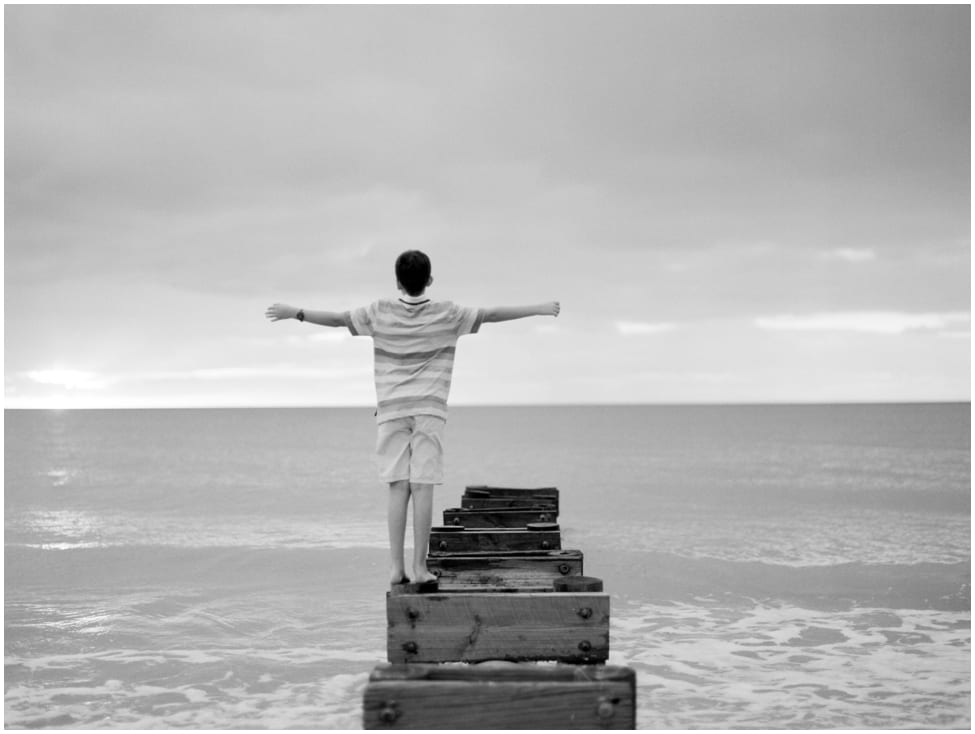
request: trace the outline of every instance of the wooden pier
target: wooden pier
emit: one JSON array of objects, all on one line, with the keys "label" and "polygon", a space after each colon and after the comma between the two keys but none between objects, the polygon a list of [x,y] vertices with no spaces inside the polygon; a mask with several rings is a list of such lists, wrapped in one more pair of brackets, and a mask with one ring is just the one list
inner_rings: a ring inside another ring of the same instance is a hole
[{"label": "wooden pier", "polygon": [[635,729],[635,673],[627,668],[605,665],[609,655],[610,599],[598,578],[584,576],[582,551],[562,549],[558,488],[509,488],[469,486],[458,508],[444,511],[444,525],[432,529],[427,565],[440,579],[434,590],[408,584],[395,587],[387,594],[387,664],[377,667],[371,675],[363,697],[365,729]]}]

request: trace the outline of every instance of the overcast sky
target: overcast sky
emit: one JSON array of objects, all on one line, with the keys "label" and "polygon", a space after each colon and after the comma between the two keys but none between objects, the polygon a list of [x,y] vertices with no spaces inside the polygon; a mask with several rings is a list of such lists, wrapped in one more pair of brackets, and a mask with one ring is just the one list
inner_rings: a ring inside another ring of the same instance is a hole
[{"label": "overcast sky", "polygon": [[261,405],[367,405],[373,402],[371,340],[292,321],[271,324],[262,313],[275,300],[309,308],[344,311],[396,293],[392,262],[403,249],[421,248],[433,258],[433,297],[478,307],[561,300],[561,317],[490,325],[459,343],[452,395],[453,404],[970,400],[970,10],[969,6],[294,6],[7,6],[5,16],[5,390],[6,407]]}]

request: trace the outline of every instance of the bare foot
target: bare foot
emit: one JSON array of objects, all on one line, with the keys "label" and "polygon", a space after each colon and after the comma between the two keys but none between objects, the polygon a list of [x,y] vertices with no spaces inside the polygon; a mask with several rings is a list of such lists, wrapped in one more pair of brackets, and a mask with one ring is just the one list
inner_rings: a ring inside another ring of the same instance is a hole
[{"label": "bare foot", "polygon": [[414,568],[414,573],[412,578],[412,582],[417,584],[438,581],[438,577],[425,568],[419,569]]},{"label": "bare foot", "polygon": [[403,568],[392,568],[390,575],[390,584],[393,585],[407,583],[408,581]]}]

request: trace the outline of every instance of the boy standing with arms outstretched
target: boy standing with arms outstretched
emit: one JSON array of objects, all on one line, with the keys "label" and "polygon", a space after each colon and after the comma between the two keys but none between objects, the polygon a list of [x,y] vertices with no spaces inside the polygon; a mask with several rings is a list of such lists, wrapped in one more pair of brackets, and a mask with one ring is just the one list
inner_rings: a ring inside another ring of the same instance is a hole
[{"label": "boy standing with arms outstretched", "polygon": [[429,299],[424,292],[433,282],[429,257],[417,250],[402,252],[394,266],[400,298],[378,300],[369,306],[346,312],[308,311],[279,303],[267,308],[266,317],[274,321],[292,318],[316,325],[347,328],[355,336],[371,336],[374,341],[374,368],[377,399],[377,456],[380,478],[389,485],[388,524],[391,558],[391,584],[406,583],[404,545],[407,509],[412,496],[414,527],[413,583],[423,584],[436,582],[436,577],[427,568],[426,559],[432,520],[433,485],[443,484],[443,440],[456,343],[460,336],[476,333],[482,323],[506,321],[539,315],[559,316],[560,304],[556,301],[533,306],[475,309]]}]

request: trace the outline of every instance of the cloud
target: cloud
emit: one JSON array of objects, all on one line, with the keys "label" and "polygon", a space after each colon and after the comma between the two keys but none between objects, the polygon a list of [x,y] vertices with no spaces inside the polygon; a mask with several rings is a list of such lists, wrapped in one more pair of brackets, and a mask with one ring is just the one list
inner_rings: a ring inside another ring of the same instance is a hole
[{"label": "cloud", "polygon": [[25,372],[24,376],[35,383],[59,387],[73,390],[78,389],[89,390],[106,388],[110,381],[92,372],[67,369],[44,369]]},{"label": "cloud", "polygon": [[217,380],[250,379],[332,379],[371,373],[371,369],[367,367],[343,368],[311,368],[288,366],[272,366],[268,367],[230,367],[204,368],[181,371],[153,372],[133,374],[130,379],[143,380]]},{"label": "cloud", "polygon": [[773,331],[831,331],[888,334],[899,334],[912,331],[941,331],[967,324],[970,330],[970,313],[960,312],[934,313],[911,313],[884,311],[864,311],[862,312],[829,312],[800,315],[787,314],[761,317],[755,320],[755,325],[761,329]]},{"label": "cloud", "polygon": [[877,255],[874,249],[868,248],[837,248],[825,253],[825,257],[829,259],[836,259],[852,263],[858,263],[871,261],[876,259]]},{"label": "cloud", "polygon": [[[836,329],[880,333],[942,328],[944,347],[959,347],[970,322],[909,317],[967,310],[970,297],[970,10],[962,6],[387,6],[12,6],[6,10],[6,293],[11,312],[6,339],[10,389],[58,392],[77,402],[141,393],[180,400],[246,400],[279,393],[293,400],[316,379],[316,396],[347,382],[368,394],[369,379],[298,368],[311,351],[319,354],[309,367],[344,368],[369,363],[369,344],[341,331],[264,326],[259,310],[276,299],[333,311],[363,304],[394,288],[392,261],[401,250],[418,246],[434,257],[435,297],[471,304],[574,297],[578,307],[531,333],[550,341],[552,358],[578,374],[644,351],[649,340],[695,324],[690,345],[705,333],[700,321],[722,317],[763,343],[750,319],[763,314],[762,330]],[[577,348],[583,321],[608,336],[605,351]],[[721,362],[727,342],[710,340],[700,358]],[[896,316],[841,315],[877,303]],[[204,314],[212,328],[186,328],[186,313]],[[940,369],[968,375],[969,361],[954,360]],[[42,368],[74,364],[78,374]],[[122,302],[123,317],[104,320]]]},{"label": "cloud", "polygon": [[105,388],[112,384],[130,382],[185,380],[293,379],[330,379],[371,374],[371,368],[367,366],[348,368],[318,368],[281,365],[264,367],[223,367],[162,371],[141,371],[108,375],[87,371],[68,369],[51,369],[27,371],[21,375],[35,383],[68,389],[96,390]]},{"label": "cloud", "polygon": [[546,323],[536,325],[534,329],[536,333],[543,334],[564,334],[567,330],[562,326],[558,324]]},{"label": "cloud", "polygon": [[624,336],[650,335],[666,333],[674,330],[677,328],[676,324],[668,322],[651,323],[645,322],[617,321],[615,324],[618,333]]}]

